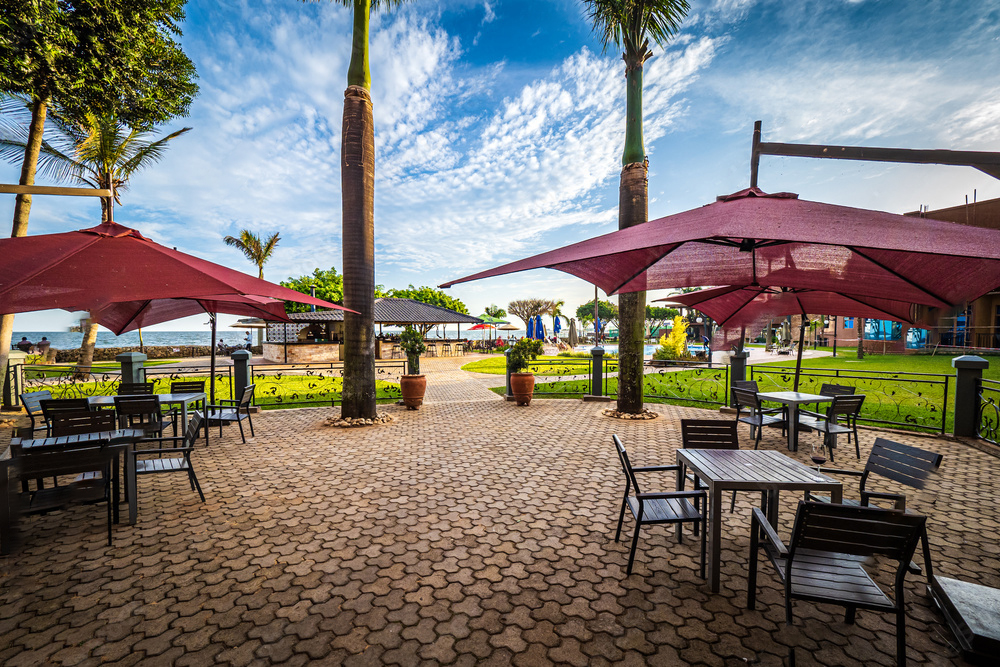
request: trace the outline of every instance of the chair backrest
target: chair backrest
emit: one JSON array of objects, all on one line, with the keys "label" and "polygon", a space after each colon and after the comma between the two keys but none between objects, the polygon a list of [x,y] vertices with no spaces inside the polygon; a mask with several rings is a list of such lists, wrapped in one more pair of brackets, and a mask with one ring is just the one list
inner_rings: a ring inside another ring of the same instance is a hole
[{"label": "chair backrest", "polygon": [[854,395],[856,389],[854,386],[844,385],[840,385],[824,383],[819,390],[819,395],[831,396]]},{"label": "chair backrest", "polygon": [[132,383],[120,382],[117,393],[120,395],[150,395],[154,393],[155,386],[155,382]]},{"label": "chair backrest", "polygon": [[184,432],[184,447],[192,447],[198,438],[203,425],[203,416],[199,413],[195,413],[187,425]]},{"label": "chair backrest", "polygon": [[40,391],[21,393],[20,398],[23,406],[27,412],[32,418],[32,423],[34,423],[34,417],[42,414],[41,401],[54,399],[50,390],[42,390]]},{"label": "chair backrest", "polygon": [[750,409],[752,411],[757,411],[760,407],[760,403],[756,392],[746,390],[734,387],[732,390],[737,409],[746,408]]},{"label": "chair backrest", "polygon": [[205,385],[205,381],[176,381],[170,383],[170,393],[204,393]]},{"label": "chair backrest", "polygon": [[252,384],[245,387],[239,399],[238,407],[237,411],[239,411],[249,407],[252,403],[255,390],[255,384]]},{"label": "chair backrest", "polygon": [[76,474],[86,472],[107,470],[119,452],[105,445],[96,445],[92,447],[73,449],[34,451],[26,449],[16,457],[16,467],[18,476],[22,479],[27,479]]},{"label": "chair backrest", "polygon": [[54,415],[61,412],[80,412],[90,410],[89,403],[86,398],[75,398],[71,399],[44,399],[40,401],[41,410],[46,422],[50,423]]},{"label": "chair backrest", "polygon": [[901,567],[905,567],[910,561],[924,529],[926,517],[920,515],[872,507],[864,507],[815,502],[800,501],[789,547],[789,561],[794,560],[797,549],[808,549],[867,557],[879,555],[899,561]]},{"label": "chair backrest", "polygon": [[140,395],[136,396],[114,396],[115,410],[119,417],[136,415],[145,416],[153,415],[158,418],[161,413],[160,408],[160,404],[158,398],[152,395]]},{"label": "chair backrest", "polygon": [[866,395],[855,395],[845,395],[835,396],[827,411],[827,415],[831,418],[838,415],[855,415],[859,414]]},{"label": "chair backrest", "polygon": [[873,473],[907,486],[918,489],[923,489],[928,479],[940,466],[943,459],[943,455],[878,437],[874,443],[861,480],[861,488],[864,489],[868,476]]},{"label": "chair backrest", "polygon": [[757,382],[752,380],[735,380],[731,382],[732,389],[739,389],[747,391],[751,391],[758,394],[759,390]]},{"label": "chair backrest", "polygon": [[635,494],[641,493],[640,488],[638,484],[627,453],[619,437],[614,433],[612,438],[617,450],[622,468],[626,478],[626,483],[634,488]]},{"label": "chair backrest", "polygon": [[739,449],[737,422],[729,420],[699,420],[681,419],[682,445],[683,449],[717,449],[734,450]]},{"label": "chair backrest", "polygon": [[110,411],[97,411],[83,410],[81,411],[60,411],[52,414],[50,425],[50,435],[55,437],[117,430],[116,418],[114,413]]}]

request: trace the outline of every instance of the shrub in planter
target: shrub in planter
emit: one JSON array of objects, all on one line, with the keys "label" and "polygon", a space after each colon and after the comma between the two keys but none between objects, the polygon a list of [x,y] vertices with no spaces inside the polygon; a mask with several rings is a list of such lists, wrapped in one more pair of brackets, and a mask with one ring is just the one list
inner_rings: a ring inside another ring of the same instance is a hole
[{"label": "shrub in planter", "polygon": [[400,347],[407,357],[407,373],[400,378],[400,386],[404,404],[411,410],[419,408],[422,403],[426,387],[426,377],[419,372],[419,356],[426,351],[426,346],[423,341],[423,337],[421,333],[412,327],[407,327],[400,336]]},{"label": "shrub in planter", "polygon": [[528,371],[529,364],[541,354],[543,350],[542,341],[524,338],[512,345],[507,355],[508,365],[511,372],[511,390],[517,405],[525,406],[529,405],[532,397],[534,385],[534,374]]}]

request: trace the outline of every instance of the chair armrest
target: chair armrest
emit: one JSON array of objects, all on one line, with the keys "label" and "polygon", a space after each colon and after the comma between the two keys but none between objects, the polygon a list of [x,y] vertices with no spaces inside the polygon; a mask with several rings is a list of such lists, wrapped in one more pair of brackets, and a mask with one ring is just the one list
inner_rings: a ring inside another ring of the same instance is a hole
[{"label": "chair armrest", "polygon": [[134,459],[141,455],[157,454],[181,453],[194,451],[191,447],[180,447],[176,448],[158,449],[134,450],[130,450],[129,453]]},{"label": "chair armrest", "polygon": [[[230,399],[217,399],[218,404],[227,404],[230,406],[234,406],[239,404],[239,401]],[[224,407],[221,405],[211,404],[214,407]]]},{"label": "chair armrest", "polygon": [[781,540],[776,531],[759,508],[753,508],[751,524],[751,531],[755,530],[758,525],[763,531],[766,541],[771,543],[775,549],[778,556],[783,557],[787,555],[787,549]]},{"label": "chair armrest", "polygon": [[641,493],[636,495],[636,499],[644,500],[669,499],[674,498],[698,498],[707,499],[707,492],[703,490],[699,491],[683,491],[652,493]]},{"label": "chair armrest", "polygon": [[827,417],[825,414],[808,410],[802,409],[800,408],[798,412],[799,416],[803,416],[804,415],[816,418],[825,419]]},{"label": "chair armrest", "polygon": [[842,469],[833,469],[829,468],[817,467],[816,470],[823,474],[831,473],[838,474],[861,477],[864,473],[863,471],[859,471]]},{"label": "chair armrest", "polygon": [[668,466],[656,466],[634,467],[632,468],[633,472],[644,472],[667,471],[676,471],[681,467],[678,465],[670,465]]},{"label": "chair armrest", "polygon": [[893,500],[895,503],[895,509],[900,510],[905,510],[905,502],[906,498],[905,494],[892,493],[888,492],[879,492],[867,491],[861,490],[861,506],[869,506],[869,501],[871,498],[888,500]]},{"label": "chair armrest", "polygon": [[[163,442],[170,442],[183,441],[186,439],[182,436],[175,436],[173,437],[146,438],[136,441],[143,444]],[[144,450],[147,451],[152,451],[150,450]]]}]

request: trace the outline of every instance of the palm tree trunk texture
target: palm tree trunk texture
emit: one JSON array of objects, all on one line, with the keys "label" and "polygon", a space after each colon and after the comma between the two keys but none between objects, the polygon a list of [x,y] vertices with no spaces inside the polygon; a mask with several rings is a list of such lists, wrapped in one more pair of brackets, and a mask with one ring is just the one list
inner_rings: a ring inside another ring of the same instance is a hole
[{"label": "palm tree trunk texture", "polygon": [[375,260],[374,255],[374,188],[375,152],[372,103],[368,90],[353,84],[346,89],[342,137],[342,170],[343,214],[342,228],[344,305],[358,313],[344,312],[344,378],[342,404],[342,416],[369,419],[376,417],[376,397],[374,323]]},{"label": "palm tree trunk texture", "polygon": [[[19,185],[34,185],[35,177],[47,112],[48,98],[33,100],[26,148],[19,181]],[[4,377],[0,378],[0,387],[6,382],[6,371],[12,339],[14,322],[14,314],[1,314],[0,319],[0,370]],[[18,194],[15,199],[15,204],[11,238],[26,236],[32,198],[31,194]]]},{"label": "palm tree trunk texture", "polygon": [[[626,58],[626,77],[627,95],[625,148],[620,183],[619,216],[619,228],[623,229],[648,222],[648,167],[644,155],[642,136],[642,62]],[[643,411],[643,362],[646,295],[644,291],[619,295],[619,368],[617,409],[621,412],[636,414]]]},{"label": "palm tree trunk texture", "polygon": [[[85,331],[81,347],[81,356],[76,368],[76,374],[81,377],[90,374],[93,362],[99,324],[91,317]],[[113,203],[110,198],[101,197],[102,209],[101,223],[111,220],[111,207]],[[111,180],[110,174],[106,179],[102,176],[99,183],[101,188],[110,188]]]},{"label": "palm tree trunk texture", "polygon": [[865,318],[856,318],[857,344],[857,359],[864,359],[864,342]]}]

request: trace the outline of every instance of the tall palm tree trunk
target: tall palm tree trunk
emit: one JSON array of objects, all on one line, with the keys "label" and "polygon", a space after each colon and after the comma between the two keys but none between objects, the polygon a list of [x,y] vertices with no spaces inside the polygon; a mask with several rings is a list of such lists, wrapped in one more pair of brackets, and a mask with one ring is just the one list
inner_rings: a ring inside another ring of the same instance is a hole
[{"label": "tall palm tree trunk", "polygon": [[[647,222],[648,218],[648,167],[644,152],[642,132],[642,62],[637,58],[626,57],[627,106],[626,113],[626,139],[620,183],[619,218],[619,228],[623,229]],[[636,414],[643,411],[643,363],[646,292],[623,293],[619,297],[619,373],[617,409],[621,412]]]},{"label": "tall palm tree trunk", "polygon": [[369,91],[370,79],[367,58],[370,0],[354,0],[354,39],[344,107],[341,162],[343,219],[342,224],[344,305],[358,313],[344,312],[344,377],[341,414],[346,417],[370,419],[376,417],[376,398],[374,316],[375,263],[374,252],[374,201],[375,155],[373,110]]},{"label": "tall palm tree trunk", "polygon": [[[75,371],[75,377],[83,379],[90,373],[93,363],[99,325],[93,318],[91,312],[81,345],[81,355]],[[102,210],[101,220],[102,224],[111,220],[111,207],[113,203],[112,198],[101,198]],[[102,177],[99,183],[100,188],[111,188],[111,178],[109,173],[106,178]]]},{"label": "tall palm tree trunk", "polygon": [[[35,177],[47,112],[48,98],[32,100],[31,118],[19,182],[20,185],[34,185]],[[0,381],[0,388],[7,382],[6,371],[13,332],[14,314],[1,314],[0,319],[0,372],[4,373]],[[29,193],[16,195],[11,238],[26,236],[32,197]]]}]

